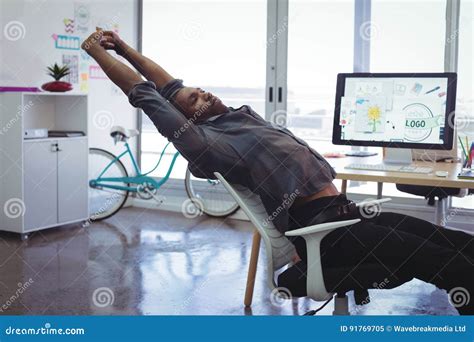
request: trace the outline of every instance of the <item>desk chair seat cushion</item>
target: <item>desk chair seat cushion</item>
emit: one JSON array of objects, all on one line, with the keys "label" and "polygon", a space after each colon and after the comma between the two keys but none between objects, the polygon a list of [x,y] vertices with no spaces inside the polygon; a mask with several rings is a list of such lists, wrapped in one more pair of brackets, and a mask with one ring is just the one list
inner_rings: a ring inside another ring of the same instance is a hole
[{"label": "desk chair seat cushion", "polygon": [[127,138],[131,138],[137,136],[139,133],[140,132],[136,129],[127,129],[122,126],[120,126],[116,125],[118,126],[113,126],[110,131],[111,136],[113,137],[117,134],[120,134]]},{"label": "desk chair seat cushion", "polygon": [[434,205],[434,201],[437,197],[437,199],[444,199],[450,196],[456,196],[461,193],[461,189],[457,188],[437,187],[424,186],[414,185],[396,184],[396,188],[400,191],[411,194],[424,197],[429,200],[429,205]]}]

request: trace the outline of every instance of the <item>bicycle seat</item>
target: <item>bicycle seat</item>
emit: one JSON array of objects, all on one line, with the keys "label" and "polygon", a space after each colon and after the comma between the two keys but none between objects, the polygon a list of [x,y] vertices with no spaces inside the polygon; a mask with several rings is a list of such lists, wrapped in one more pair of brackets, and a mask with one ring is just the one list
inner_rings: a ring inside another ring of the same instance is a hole
[{"label": "bicycle seat", "polygon": [[136,129],[127,129],[121,126],[114,126],[111,128],[110,135],[115,138],[118,134],[119,135],[127,139],[138,135],[139,133],[140,132]]}]

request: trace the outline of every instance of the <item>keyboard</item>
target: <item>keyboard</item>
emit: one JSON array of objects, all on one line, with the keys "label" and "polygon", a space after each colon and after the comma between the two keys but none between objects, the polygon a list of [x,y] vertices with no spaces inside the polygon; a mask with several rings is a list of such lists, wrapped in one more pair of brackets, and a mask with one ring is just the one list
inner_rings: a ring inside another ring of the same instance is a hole
[{"label": "keyboard", "polygon": [[361,170],[380,171],[399,172],[414,173],[423,174],[427,174],[432,173],[433,169],[429,167],[423,167],[408,165],[403,165],[381,164],[365,164],[353,163],[355,164],[350,164],[344,167],[347,169]]}]

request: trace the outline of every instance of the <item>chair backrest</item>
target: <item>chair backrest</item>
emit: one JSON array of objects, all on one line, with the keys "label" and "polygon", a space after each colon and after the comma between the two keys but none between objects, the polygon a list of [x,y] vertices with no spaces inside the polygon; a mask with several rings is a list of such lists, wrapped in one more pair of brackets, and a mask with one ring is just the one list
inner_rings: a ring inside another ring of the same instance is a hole
[{"label": "chair backrest", "polygon": [[295,250],[294,246],[283,234],[278,231],[270,220],[268,215],[258,195],[253,193],[247,188],[240,185],[228,183],[220,173],[214,171],[214,174],[240,206],[261,235],[266,250],[267,258],[267,269],[269,273],[268,279],[270,288],[277,287],[274,277],[274,272],[278,270],[289,263],[295,254]]}]

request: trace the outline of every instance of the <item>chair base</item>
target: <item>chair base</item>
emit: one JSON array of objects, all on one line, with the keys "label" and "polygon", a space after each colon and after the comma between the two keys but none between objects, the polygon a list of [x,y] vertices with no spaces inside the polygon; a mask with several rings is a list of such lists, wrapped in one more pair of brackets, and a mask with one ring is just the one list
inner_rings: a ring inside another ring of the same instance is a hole
[{"label": "chair base", "polygon": [[336,295],[319,308],[316,310],[311,310],[305,313],[304,316],[312,316],[314,315],[325,307],[330,301],[330,300],[334,299],[334,306],[333,315],[350,315],[349,308],[348,297],[344,294],[340,294]]},{"label": "chair base", "polygon": [[347,295],[344,294],[342,295],[339,294],[334,297],[334,308],[333,315],[350,315],[349,308],[349,304]]}]

